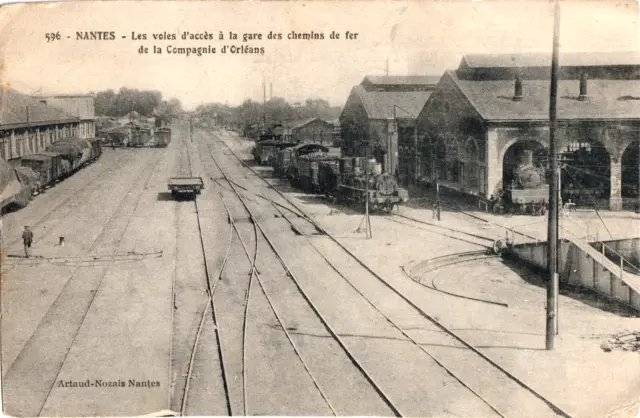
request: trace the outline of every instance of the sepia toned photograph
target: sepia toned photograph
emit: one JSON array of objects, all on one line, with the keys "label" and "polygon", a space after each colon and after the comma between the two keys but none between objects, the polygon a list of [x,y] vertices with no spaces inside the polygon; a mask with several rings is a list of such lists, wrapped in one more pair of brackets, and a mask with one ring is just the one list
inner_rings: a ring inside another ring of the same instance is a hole
[{"label": "sepia toned photograph", "polygon": [[188,416],[563,417],[640,417],[640,6],[634,1],[227,1],[130,1],[17,2],[0,6],[0,362],[2,414],[15,417]]}]

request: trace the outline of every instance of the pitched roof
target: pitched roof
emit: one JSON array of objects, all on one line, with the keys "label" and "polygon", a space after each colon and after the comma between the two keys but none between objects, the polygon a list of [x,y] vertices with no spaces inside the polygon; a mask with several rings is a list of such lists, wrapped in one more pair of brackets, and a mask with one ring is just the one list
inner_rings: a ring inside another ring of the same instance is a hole
[{"label": "pitched roof", "polygon": [[319,118],[307,118],[305,119],[304,119],[288,122],[287,125],[288,128],[293,129],[298,128],[304,126]]},{"label": "pitched roof", "polygon": [[[507,68],[540,67],[550,67],[551,63],[551,53],[510,53],[508,54],[468,54],[463,56],[461,66],[465,66],[468,68]],[[573,52],[569,53],[561,53],[559,57],[559,62],[561,66],[574,66],[578,67],[601,66],[635,66],[640,65],[640,51],[624,52],[580,53]]]},{"label": "pitched roof", "polygon": [[[76,121],[78,119],[54,107],[50,107],[27,95],[10,88],[6,88],[0,87],[0,129],[5,129],[30,126],[36,126],[54,123],[60,123]],[[28,109],[28,123],[27,120],[27,107]]]},{"label": "pitched roof", "polygon": [[396,76],[375,76],[367,75],[363,81],[363,82],[367,81],[374,85],[436,85],[441,77],[437,76],[416,75]]},{"label": "pitched roof", "polygon": [[[462,93],[485,120],[508,121],[549,120],[550,80],[523,80],[523,101],[513,101],[515,82],[511,80],[460,80],[454,71],[446,71],[445,76],[451,77]],[[557,118],[566,120],[593,119],[640,119],[640,80],[613,80],[591,79],[587,82],[588,100],[583,101],[577,100],[579,89],[579,80],[558,80]]]},{"label": "pitched roof", "polygon": [[362,85],[355,85],[353,91],[357,94],[365,109],[370,119],[394,119],[392,118],[414,119],[418,116],[432,92],[428,91],[366,91]]}]

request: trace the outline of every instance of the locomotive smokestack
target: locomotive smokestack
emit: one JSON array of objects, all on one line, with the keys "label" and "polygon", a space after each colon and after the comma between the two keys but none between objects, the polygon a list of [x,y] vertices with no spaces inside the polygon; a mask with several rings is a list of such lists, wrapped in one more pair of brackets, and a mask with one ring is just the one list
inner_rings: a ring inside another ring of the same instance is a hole
[{"label": "locomotive smokestack", "polygon": [[578,100],[579,100],[583,101],[588,99],[587,92],[587,75],[586,73],[582,73],[580,77],[579,94]]},{"label": "locomotive smokestack", "polygon": [[524,152],[523,150],[522,160],[522,164],[525,165],[529,166],[533,166],[533,151],[531,150],[525,150]]},{"label": "locomotive smokestack", "polygon": [[520,74],[516,75],[515,86],[515,94],[513,98],[513,101],[522,101],[523,99],[522,84],[522,80]]}]

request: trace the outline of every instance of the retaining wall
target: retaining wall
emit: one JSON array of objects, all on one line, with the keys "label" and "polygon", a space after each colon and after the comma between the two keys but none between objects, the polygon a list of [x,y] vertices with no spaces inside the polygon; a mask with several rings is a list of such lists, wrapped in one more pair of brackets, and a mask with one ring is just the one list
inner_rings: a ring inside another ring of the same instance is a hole
[{"label": "retaining wall", "polygon": [[[586,287],[612,299],[625,304],[640,311],[640,292],[636,289],[630,287],[620,276],[620,272],[613,272],[604,265],[610,260],[603,261],[601,254],[594,249],[585,251],[572,241],[562,240],[559,247],[558,261],[560,281],[577,286]],[[511,254],[521,261],[547,272],[547,246],[546,242],[533,243],[517,244],[512,247]],[[615,249],[633,248],[639,244],[639,239],[631,240],[618,240],[616,246],[605,243]],[[623,241],[636,241],[629,243]]]}]

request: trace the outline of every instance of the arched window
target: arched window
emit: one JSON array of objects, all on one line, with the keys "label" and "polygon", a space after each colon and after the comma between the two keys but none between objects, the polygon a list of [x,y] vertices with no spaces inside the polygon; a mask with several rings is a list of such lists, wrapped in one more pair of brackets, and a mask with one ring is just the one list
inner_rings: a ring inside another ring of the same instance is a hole
[{"label": "arched window", "polygon": [[468,137],[465,144],[463,156],[462,160],[468,162],[478,162],[478,146],[476,140],[472,137]]}]

